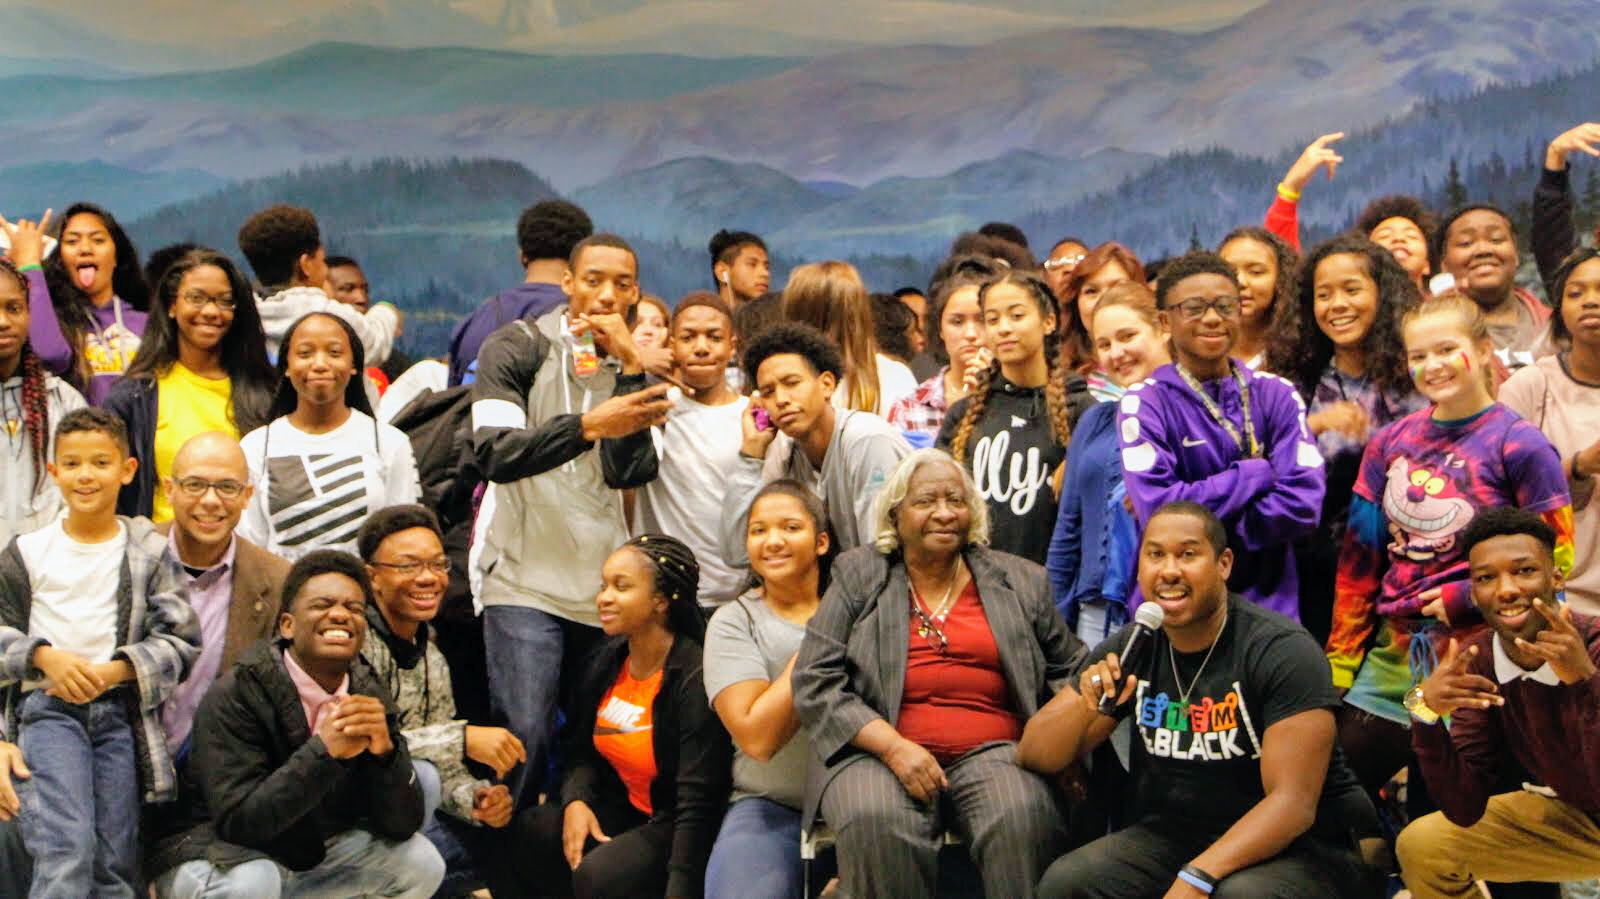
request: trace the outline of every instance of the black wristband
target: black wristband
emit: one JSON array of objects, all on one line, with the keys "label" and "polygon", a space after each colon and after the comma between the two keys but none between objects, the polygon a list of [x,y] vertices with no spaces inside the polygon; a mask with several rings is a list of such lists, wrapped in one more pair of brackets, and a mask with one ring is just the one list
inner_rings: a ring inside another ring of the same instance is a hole
[{"label": "black wristband", "polygon": [[1202,881],[1214,890],[1218,882],[1217,878],[1204,871],[1193,864],[1187,864],[1181,869],[1181,873],[1186,874],[1195,879]]}]

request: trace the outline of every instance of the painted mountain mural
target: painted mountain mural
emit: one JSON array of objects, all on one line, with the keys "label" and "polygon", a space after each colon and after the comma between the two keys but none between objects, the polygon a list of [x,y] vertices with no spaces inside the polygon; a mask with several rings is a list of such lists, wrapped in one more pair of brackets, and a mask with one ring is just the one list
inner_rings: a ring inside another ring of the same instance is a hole
[{"label": "painted mountain mural", "polygon": [[[641,241],[646,287],[669,298],[707,285],[706,238],[719,227],[745,227],[768,236],[781,269],[799,260],[833,256],[857,260],[878,290],[922,281],[952,236],[991,218],[1022,222],[1038,244],[1070,232],[1094,241],[1115,236],[1153,258],[1259,220],[1277,178],[1305,141],[1326,130],[1350,131],[1338,180],[1311,185],[1301,211],[1309,237],[1343,228],[1367,197],[1402,189],[1444,204],[1454,191],[1516,207],[1530,197],[1544,143],[1562,129],[1595,116],[1600,38],[1591,3],[1574,0],[1147,2],[1008,0],[786,4],[638,0],[281,2],[274,17],[248,17],[242,0],[211,3],[221,15],[153,30],[133,13],[154,3],[93,0],[68,7],[23,0],[0,11],[1,212],[14,216],[92,196],[130,220],[141,247],[194,238],[235,253],[234,233],[247,212],[276,199],[310,206],[324,222],[330,249],[362,257],[379,291],[412,307],[412,348],[435,352],[449,318],[518,275],[511,231],[517,210],[545,195],[565,195],[586,206],[601,226]],[[962,31],[977,9],[988,25]]]}]

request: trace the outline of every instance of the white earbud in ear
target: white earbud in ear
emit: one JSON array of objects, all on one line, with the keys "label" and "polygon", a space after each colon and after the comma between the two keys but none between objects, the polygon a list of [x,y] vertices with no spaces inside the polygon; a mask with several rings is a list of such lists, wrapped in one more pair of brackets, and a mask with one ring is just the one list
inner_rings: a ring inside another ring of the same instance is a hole
[{"label": "white earbud in ear", "polygon": [[720,280],[724,285],[728,285],[730,283],[728,274],[724,272],[720,276]]}]

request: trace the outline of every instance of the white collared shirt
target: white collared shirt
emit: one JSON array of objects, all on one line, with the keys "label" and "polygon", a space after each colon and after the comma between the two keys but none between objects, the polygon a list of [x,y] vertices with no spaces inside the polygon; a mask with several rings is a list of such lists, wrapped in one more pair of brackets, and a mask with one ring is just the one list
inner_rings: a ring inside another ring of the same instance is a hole
[{"label": "white collared shirt", "polygon": [[1545,663],[1535,670],[1529,671],[1523,668],[1510,658],[1503,645],[1500,635],[1496,633],[1492,639],[1494,668],[1496,679],[1500,684],[1508,684],[1517,679],[1529,679],[1548,686],[1559,686],[1561,681],[1549,663]]}]

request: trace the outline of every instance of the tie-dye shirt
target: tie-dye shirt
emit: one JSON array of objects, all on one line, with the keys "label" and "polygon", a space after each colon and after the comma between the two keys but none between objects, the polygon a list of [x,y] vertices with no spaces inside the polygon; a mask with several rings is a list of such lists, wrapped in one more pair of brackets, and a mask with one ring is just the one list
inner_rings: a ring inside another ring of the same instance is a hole
[{"label": "tie-dye shirt", "polygon": [[1474,417],[1456,422],[1434,422],[1431,407],[1406,416],[1373,437],[1364,453],[1339,563],[1333,626],[1327,647],[1336,686],[1350,687],[1361,664],[1367,643],[1383,618],[1408,634],[1422,613],[1422,594],[1439,587],[1450,622],[1457,628],[1481,621],[1471,601],[1467,554],[1458,539],[1480,509],[1512,505],[1542,515],[1557,531],[1556,561],[1564,571],[1571,567],[1573,520],[1565,474],[1559,457],[1543,434],[1498,402]]}]

